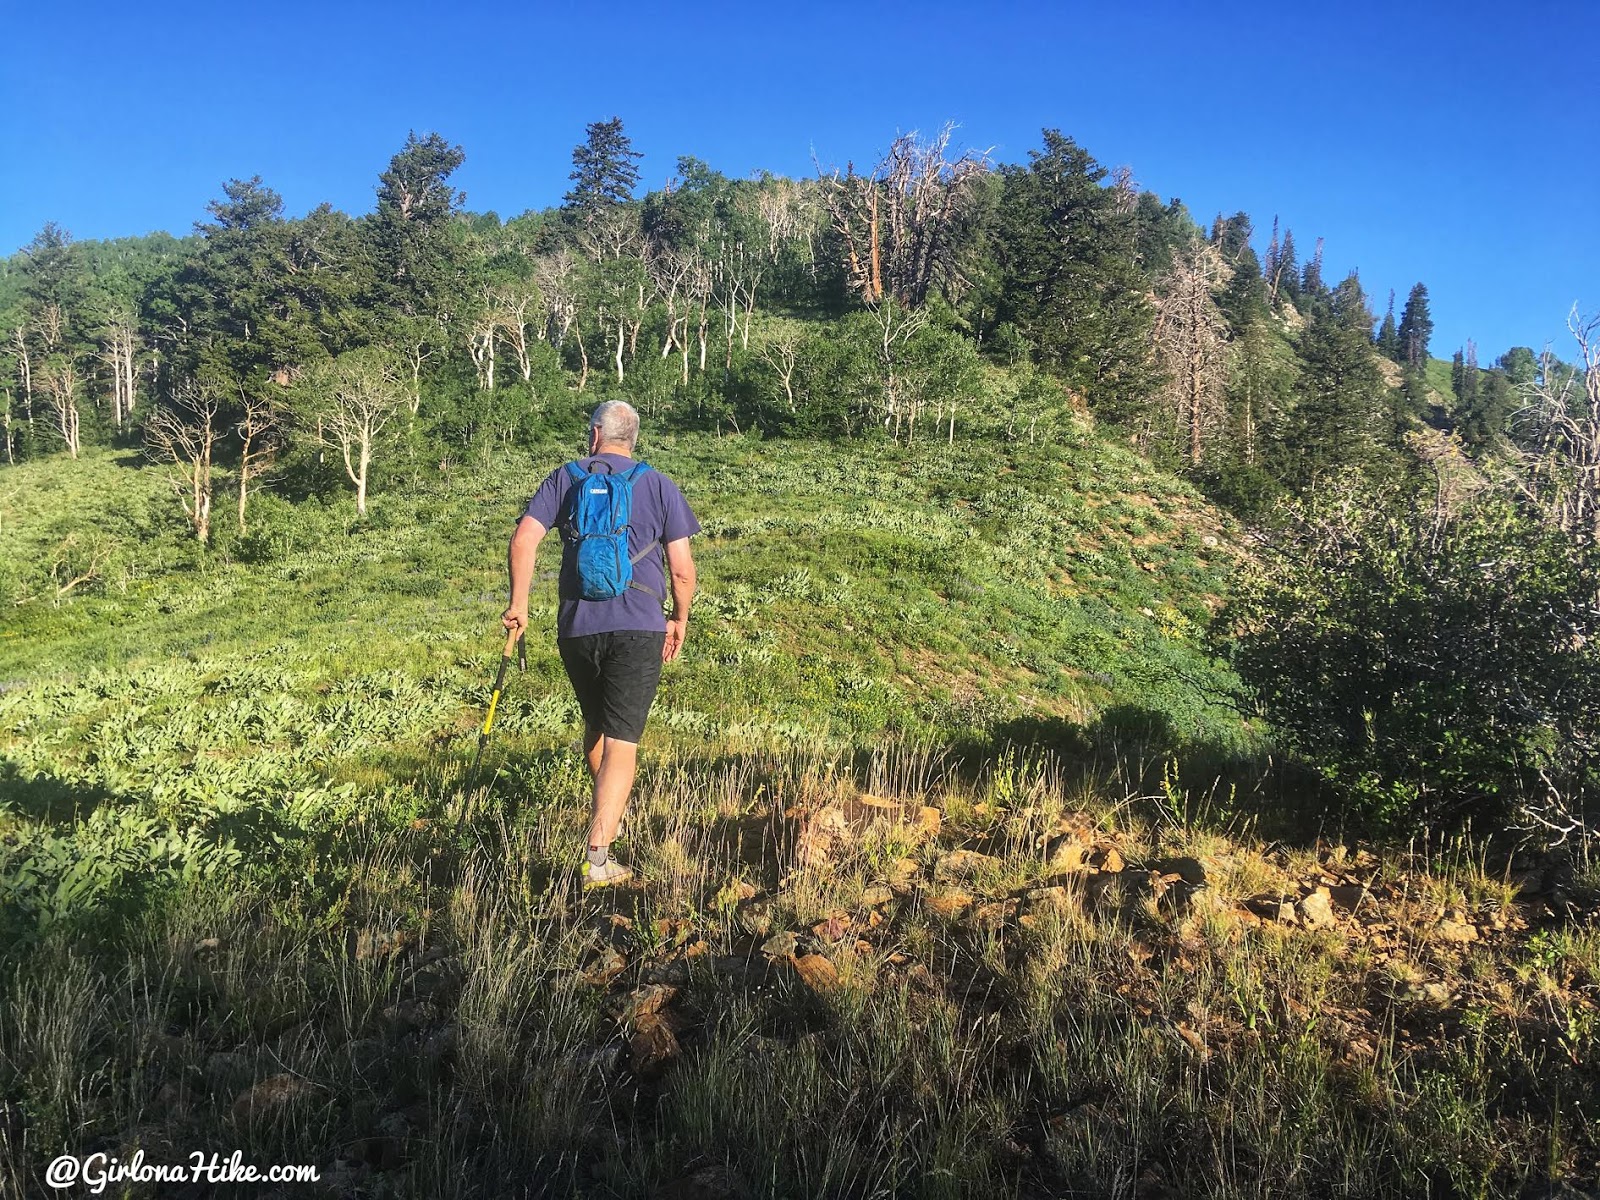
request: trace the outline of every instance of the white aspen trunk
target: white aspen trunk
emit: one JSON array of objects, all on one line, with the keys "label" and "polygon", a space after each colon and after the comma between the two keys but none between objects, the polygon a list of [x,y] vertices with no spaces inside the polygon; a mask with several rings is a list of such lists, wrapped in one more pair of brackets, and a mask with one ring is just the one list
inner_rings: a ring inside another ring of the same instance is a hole
[{"label": "white aspen trunk", "polygon": [[580,377],[578,385],[578,390],[581,394],[585,389],[589,372],[589,361],[581,334],[581,329],[574,328],[574,336],[579,350],[581,364]]},{"label": "white aspen trunk", "polygon": [[136,372],[135,351],[133,343],[133,335],[130,330],[127,334],[124,362],[126,390],[125,392],[126,410],[131,420],[136,407]]},{"label": "white aspen trunk", "polygon": [[370,436],[363,434],[360,446],[359,461],[359,476],[357,480],[357,506],[359,515],[365,517],[367,510],[366,506],[368,474],[370,462],[370,453],[371,447]]},{"label": "white aspen trunk", "polygon": [[748,352],[749,346],[750,330],[756,291],[756,283],[752,281],[745,293],[746,299],[744,314],[742,341],[744,351]]},{"label": "white aspen trunk", "polygon": [[238,530],[241,535],[246,532],[246,511],[249,481],[252,462],[251,451],[253,438],[247,435],[242,435],[242,443],[239,474],[237,504],[237,518]]},{"label": "white aspen trunk", "polygon": [[625,332],[625,323],[620,317],[617,322],[617,327],[615,361],[615,367],[618,383],[621,384],[624,380],[624,366],[623,355]]}]

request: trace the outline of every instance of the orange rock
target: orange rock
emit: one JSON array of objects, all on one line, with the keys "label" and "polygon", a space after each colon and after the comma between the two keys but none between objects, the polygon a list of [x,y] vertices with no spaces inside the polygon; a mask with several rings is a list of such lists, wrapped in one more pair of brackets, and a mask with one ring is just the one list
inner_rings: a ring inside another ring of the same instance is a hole
[{"label": "orange rock", "polygon": [[794,959],[794,965],[803,982],[815,993],[824,994],[839,987],[839,976],[832,962],[821,954],[810,954]]},{"label": "orange rock", "polygon": [[947,917],[954,916],[972,905],[974,901],[971,895],[958,889],[949,889],[929,897],[926,902],[929,909],[940,916]]}]

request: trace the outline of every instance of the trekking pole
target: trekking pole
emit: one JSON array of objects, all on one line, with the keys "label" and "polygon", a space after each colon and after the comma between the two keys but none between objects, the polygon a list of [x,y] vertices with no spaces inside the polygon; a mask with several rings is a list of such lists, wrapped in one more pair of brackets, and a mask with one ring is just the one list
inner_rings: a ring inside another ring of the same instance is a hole
[{"label": "trekking pole", "polygon": [[507,671],[512,661],[513,651],[517,651],[521,670],[526,670],[526,653],[518,630],[509,631],[498,670],[470,772],[468,777],[475,777],[490,731],[499,699],[502,693]]}]

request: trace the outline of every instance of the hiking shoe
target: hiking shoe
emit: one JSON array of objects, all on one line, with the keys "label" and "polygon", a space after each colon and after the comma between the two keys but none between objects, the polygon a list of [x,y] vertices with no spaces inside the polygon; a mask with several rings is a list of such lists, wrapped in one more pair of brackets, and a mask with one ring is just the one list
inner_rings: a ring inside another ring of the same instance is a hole
[{"label": "hiking shoe", "polygon": [[628,867],[609,858],[605,863],[597,867],[584,860],[581,866],[581,872],[584,890],[614,885],[629,881],[633,876],[633,871]]}]

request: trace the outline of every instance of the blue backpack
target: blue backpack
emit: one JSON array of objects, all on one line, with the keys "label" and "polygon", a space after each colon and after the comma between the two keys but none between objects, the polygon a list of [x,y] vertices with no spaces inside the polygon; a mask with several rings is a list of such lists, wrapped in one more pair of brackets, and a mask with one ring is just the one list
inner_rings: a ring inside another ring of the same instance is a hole
[{"label": "blue backpack", "polygon": [[[612,472],[609,465],[597,458],[586,473],[577,461],[567,463],[565,469],[572,483],[565,498],[560,529],[566,544],[574,553],[581,598],[585,600],[605,600],[620,597],[631,587],[656,595],[655,591],[633,580],[633,566],[657,547],[654,540],[636,555],[629,557],[629,533],[634,482],[651,468],[643,461],[620,473]],[[602,474],[595,468],[605,465],[608,473]]]}]

